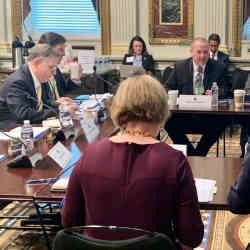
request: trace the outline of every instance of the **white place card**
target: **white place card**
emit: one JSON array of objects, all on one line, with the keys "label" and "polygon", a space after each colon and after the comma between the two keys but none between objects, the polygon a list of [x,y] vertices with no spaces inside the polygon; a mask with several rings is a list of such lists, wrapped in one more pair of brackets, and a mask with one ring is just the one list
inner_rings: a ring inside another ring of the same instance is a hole
[{"label": "white place card", "polygon": [[100,130],[98,126],[93,119],[87,119],[89,120],[84,120],[83,125],[82,123],[82,127],[86,136],[87,136],[88,141],[91,142],[96,139],[100,132]]},{"label": "white place card", "polygon": [[211,109],[212,107],[212,96],[208,95],[180,95],[179,98],[179,108],[184,109],[190,108],[199,109]]},{"label": "white place card", "polygon": [[48,157],[49,156],[62,168],[64,168],[70,160],[72,156],[71,152],[60,142],[57,142],[48,153]]}]

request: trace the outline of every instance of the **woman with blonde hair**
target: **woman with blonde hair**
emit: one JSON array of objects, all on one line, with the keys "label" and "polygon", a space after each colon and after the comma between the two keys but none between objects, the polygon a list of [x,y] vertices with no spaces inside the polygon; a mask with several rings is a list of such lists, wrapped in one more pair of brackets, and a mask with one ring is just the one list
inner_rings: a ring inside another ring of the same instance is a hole
[{"label": "woman with blonde hair", "polygon": [[[202,240],[204,229],[199,210],[199,206],[192,172],[187,160],[183,154],[163,142],[159,142],[156,138],[167,117],[168,111],[166,92],[161,83],[149,75],[142,75],[129,78],[121,83],[113,100],[111,108],[111,116],[115,125],[121,128],[121,134],[95,142],[89,145],[79,163],[74,169],[70,178],[63,213],[63,226],[68,227],[91,224],[136,227],[152,231],[164,233],[180,246],[184,244],[191,247],[197,247]],[[130,238],[132,234],[105,232],[98,232],[94,231],[87,234],[96,238],[111,240],[120,240]]]}]

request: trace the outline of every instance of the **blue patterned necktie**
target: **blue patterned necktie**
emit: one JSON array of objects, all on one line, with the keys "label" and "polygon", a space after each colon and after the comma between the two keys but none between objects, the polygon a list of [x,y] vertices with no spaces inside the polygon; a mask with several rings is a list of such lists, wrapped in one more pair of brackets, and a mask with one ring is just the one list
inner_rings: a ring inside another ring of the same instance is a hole
[{"label": "blue patterned necktie", "polygon": [[203,71],[201,66],[198,66],[198,68],[197,73],[195,77],[194,90],[194,94],[197,95],[202,95],[204,92],[204,88],[202,80],[202,75]]}]

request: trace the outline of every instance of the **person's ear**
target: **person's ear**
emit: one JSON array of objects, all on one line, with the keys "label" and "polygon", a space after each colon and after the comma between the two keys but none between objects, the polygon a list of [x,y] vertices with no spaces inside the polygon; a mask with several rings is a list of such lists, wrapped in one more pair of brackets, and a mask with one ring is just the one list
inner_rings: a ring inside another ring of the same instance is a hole
[{"label": "person's ear", "polygon": [[34,58],[32,61],[35,66],[39,66],[41,64],[42,60],[41,58],[37,57],[38,58]]}]

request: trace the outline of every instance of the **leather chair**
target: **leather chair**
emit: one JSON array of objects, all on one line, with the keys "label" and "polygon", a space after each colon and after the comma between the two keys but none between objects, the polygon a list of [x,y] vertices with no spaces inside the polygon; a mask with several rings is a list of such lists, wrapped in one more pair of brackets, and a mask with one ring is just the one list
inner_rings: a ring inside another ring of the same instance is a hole
[{"label": "leather chair", "polygon": [[[161,233],[153,232],[135,228],[124,227],[110,226],[104,226],[91,225],[87,226],[76,227],[70,228],[59,231],[54,239],[53,250],[72,250],[70,249],[79,250],[96,250],[100,249],[105,250],[129,250],[127,249],[134,250],[178,250],[169,238],[169,237]],[[137,232],[145,234],[139,237],[133,238],[126,240],[112,241],[106,240],[102,240],[86,236],[81,233],[82,230],[107,230],[118,231]]]}]

